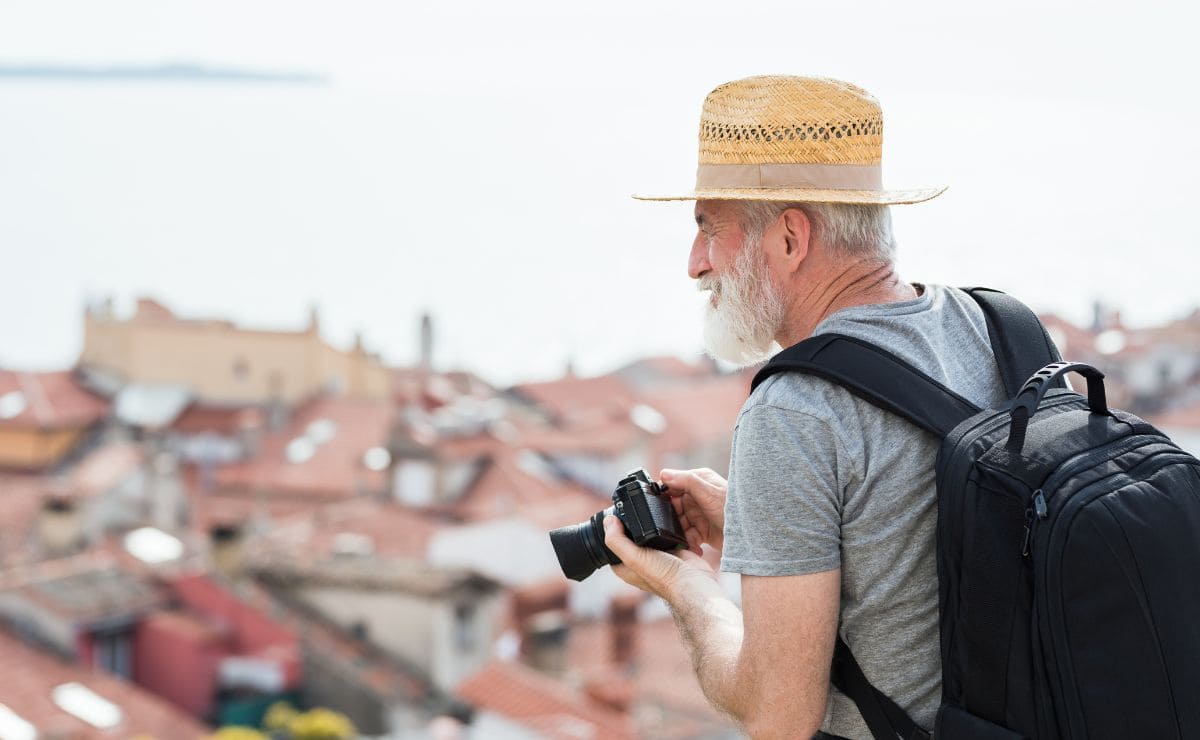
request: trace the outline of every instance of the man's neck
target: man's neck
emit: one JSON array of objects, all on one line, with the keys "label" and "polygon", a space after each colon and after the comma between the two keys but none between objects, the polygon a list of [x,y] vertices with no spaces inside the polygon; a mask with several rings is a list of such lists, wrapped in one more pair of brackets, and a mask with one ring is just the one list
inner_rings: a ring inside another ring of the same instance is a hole
[{"label": "man's neck", "polygon": [[897,302],[912,299],[920,295],[914,286],[901,282],[892,264],[882,264],[878,262],[856,262],[841,266],[831,279],[817,281],[822,287],[815,291],[798,295],[789,312],[789,320],[785,322],[783,331],[777,339],[781,346],[787,347],[811,336],[816,327],[826,318],[837,311],[854,306]]}]

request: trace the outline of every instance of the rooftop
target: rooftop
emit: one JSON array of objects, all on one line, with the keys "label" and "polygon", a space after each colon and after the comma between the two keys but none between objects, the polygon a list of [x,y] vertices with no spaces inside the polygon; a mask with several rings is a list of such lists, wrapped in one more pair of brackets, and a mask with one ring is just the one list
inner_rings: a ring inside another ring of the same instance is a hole
[{"label": "rooftop", "polygon": [[596,740],[616,740],[635,737],[635,727],[628,715],[591,699],[583,692],[519,663],[496,661],[486,666],[460,686],[457,693],[464,700],[479,709],[496,713],[533,730],[542,736],[559,740],[578,740],[592,738]]},{"label": "rooftop", "polygon": [[0,591],[35,604],[46,612],[75,625],[83,625],[114,619],[122,619],[146,612],[163,604],[167,597],[150,578],[122,566],[113,555],[102,551],[92,551],[68,558],[44,562],[15,571],[8,571],[0,582]]},{"label": "rooftop", "polygon": [[0,665],[19,668],[19,680],[0,681],[0,704],[37,729],[42,737],[60,737],[81,739],[146,736],[164,738],[198,738],[207,736],[211,730],[169,704],[124,680],[67,663],[24,644],[5,630],[0,629]]},{"label": "rooftop", "polygon": [[370,450],[387,447],[394,420],[394,407],[388,402],[356,398],[331,396],[317,399],[301,406],[283,430],[264,434],[257,456],[249,460],[224,466],[217,470],[215,480],[217,488],[229,492],[261,492],[275,496],[331,500],[351,497],[361,490],[385,490],[387,486],[386,474],[367,455]]},{"label": "rooftop", "polygon": [[108,402],[84,388],[71,371],[45,372],[37,373],[0,370],[0,427],[40,429],[70,429],[87,427],[103,418],[110,411]]}]

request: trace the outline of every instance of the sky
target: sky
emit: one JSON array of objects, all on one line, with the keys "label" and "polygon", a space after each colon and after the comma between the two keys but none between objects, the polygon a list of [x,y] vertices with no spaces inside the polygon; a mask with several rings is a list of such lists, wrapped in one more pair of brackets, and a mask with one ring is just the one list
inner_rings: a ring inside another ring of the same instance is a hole
[{"label": "sky", "polygon": [[[814,74],[852,80],[880,98],[885,116],[884,178],[891,188],[948,183],[950,191],[931,202],[894,208],[901,276],[912,281],[1002,287],[1036,307],[1085,322],[1102,299],[1135,325],[1168,320],[1198,305],[1194,173],[1200,163],[1200,58],[1192,37],[1200,12],[1187,3],[678,3],[80,2],[0,2],[0,368],[69,368],[79,355],[84,303],[110,297],[127,313],[137,296],[153,296],[186,317],[224,317],[252,327],[300,328],[314,304],[330,341],[347,347],[357,332],[391,363],[415,361],[420,313],[434,315],[438,367],[469,369],[500,385],[559,375],[570,362],[579,373],[600,373],[645,354],[698,355],[701,299],[685,271],[693,230],[690,203],[639,203],[630,193],[688,191],[695,173],[698,117],[704,94],[723,81],[764,73]],[[313,77],[317,82],[34,79],[2,74],[19,66],[159,68],[169,64]]]}]

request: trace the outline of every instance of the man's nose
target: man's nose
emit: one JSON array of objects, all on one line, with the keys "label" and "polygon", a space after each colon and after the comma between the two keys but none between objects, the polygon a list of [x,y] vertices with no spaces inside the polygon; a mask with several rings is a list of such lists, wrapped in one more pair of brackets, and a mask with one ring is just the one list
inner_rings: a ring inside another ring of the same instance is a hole
[{"label": "man's nose", "polygon": [[702,234],[697,234],[692,246],[688,262],[688,274],[693,279],[698,279],[712,269],[711,265],[708,260],[707,247],[707,241]]}]

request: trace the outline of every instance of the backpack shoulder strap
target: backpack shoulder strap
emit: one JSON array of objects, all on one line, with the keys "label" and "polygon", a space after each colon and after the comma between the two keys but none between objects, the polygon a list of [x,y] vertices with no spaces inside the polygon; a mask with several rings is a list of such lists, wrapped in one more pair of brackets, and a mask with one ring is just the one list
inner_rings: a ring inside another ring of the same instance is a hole
[{"label": "backpack shoulder strap", "polygon": [[[1035,313],[1021,302],[1006,293],[986,287],[967,287],[962,289],[978,303],[984,312],[990,341],[1007,394],[1011,398],[1015,397],[1027,380],[1046,365],[1060,361],[1061,355]],[[1056,384],[1060,387],[1064,384],[1060,381]]]},{"label": "backpack shoulder strap", "polygon": [[855,703],[875,740],[930,740],[931,734],[915,723],[903,709],[869,682],[846,643],[839,634],[835,647],[831,671],[831,681],[836,688]]},{"label": "backpack shoulder strap", "polygon": [[838,334],[823,334],[802,341],[780,352],[759,370],[752,382],[751,391],[771,375],[783,372],[800,372],[821,377],[845,388],[853,394],[880,408],[903,417],[912,423],[943,438],[959,423],[980,410],[977,406],[890,352],[857,338]]},{"label": "backpack shoulder strap", "polygon": [[[890,352],[857,338],[836,334],[823,334],[803,341],[780,352],[758,371],[752,382],[751,391],[768,378],[782,372],[800,372],[821,377],[842,386],[855,395],[882,409],[893,413],[942,438],[963,420],[979,411],[978,407]],[[847,644],[838,635],[831,671],[832,684],[856,704],[875,740],[928,740],[929,734],[912,720],[903,709],[869,682]]]}]

